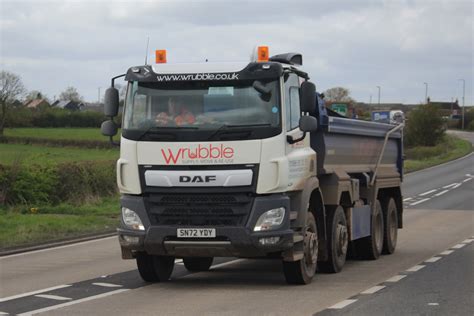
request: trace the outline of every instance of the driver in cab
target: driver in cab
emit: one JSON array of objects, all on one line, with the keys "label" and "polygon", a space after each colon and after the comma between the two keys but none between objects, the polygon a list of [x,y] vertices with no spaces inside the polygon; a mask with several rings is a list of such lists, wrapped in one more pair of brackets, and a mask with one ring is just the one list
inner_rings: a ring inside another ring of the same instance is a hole
[{"label": "driver in cab", "polygon": [[190,125],[195,123],[196,119],[194,115],[183,102],[183,100],[175,97],[170,97],[168,101],[168,112],[162,112],[158,114],[155,119],[157,125],[160,126],[169,125],[174,123],[177,126],[186,125]]}]

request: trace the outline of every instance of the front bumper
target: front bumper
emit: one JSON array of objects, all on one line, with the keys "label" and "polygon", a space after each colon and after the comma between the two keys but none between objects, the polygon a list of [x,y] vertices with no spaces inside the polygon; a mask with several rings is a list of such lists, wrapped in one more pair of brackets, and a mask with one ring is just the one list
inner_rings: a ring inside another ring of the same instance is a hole
[{"label": "front bumper", "polygon": [[[266,196],[259,196],[255,198],[247,220],[244,226],[235,227],[227,226],[220,226],[214,227],[210,226],[190,227],[175,225],[151,225],[142,198],[135,196],[122,196],[121,205],[136,211],[145,226],[145,231],[136,231],[126,228],[122,222],[122,227],[118,229],[119,238],[123,258],[133,258],[136,252],[143,251],[149,254],[182,257],[192,256],[201,257],[209,256],[216,257],[234,256],[239,257],[261,257],[271,253],[285,251],[293,246],[293,232],[290,228],[289,221],[289,199],[286,195],[277,194]],[[253,229],[257,220],[261,214],[270,209],[279,207],[286,207],[285,219],[280,227],[274,230],[254,233]],[[177,228],[216,228],[216,238],[177,238]],[[278,241],[273,244],[261,244],[260,238],[278,237]]]}]

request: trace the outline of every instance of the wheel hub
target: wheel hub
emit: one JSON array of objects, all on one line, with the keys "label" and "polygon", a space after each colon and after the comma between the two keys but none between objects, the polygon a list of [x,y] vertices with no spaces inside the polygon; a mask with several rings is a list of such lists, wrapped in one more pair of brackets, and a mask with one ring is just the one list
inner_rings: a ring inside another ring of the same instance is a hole
[{"label": "wheel hub", "polygon": [[308,231],[305,233],[304,242],[304,246],[305,260],[307,265],[311,265],[316,263],[317,259],[317,252],[318,244],[317,237],[316,233]]},{"label": "wheel hub", "polygon": [[337,252],[338,256],[340,256],[346,254],[348,245],[348,235],[347,228],[345,225],[339,224],[337,225],[336,238],[337,238],[336,242],[337,248]]}]

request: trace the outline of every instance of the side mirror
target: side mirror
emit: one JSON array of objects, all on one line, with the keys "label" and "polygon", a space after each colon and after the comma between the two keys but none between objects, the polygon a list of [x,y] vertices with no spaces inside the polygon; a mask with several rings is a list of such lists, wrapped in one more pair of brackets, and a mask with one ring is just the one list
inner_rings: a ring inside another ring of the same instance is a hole
[{"label": "side mirror", "polygon": [[104,121],[101,125],[101,131],[104,136],[107,136],[112,137],[116,135],[118,131],[118,128],[115,122],[111,120],[106,120],[108,121]]},{"label": "side mirror", "polygon": [[299,122],[299,127],[301,131],[306,132],[312,132],[316,131],[318,127],[318,123],[316,118],[312,116],[301,116]]},{"label": "side mirror", "polygon": [[311,115],[314,115],[316,111],[317,104],[316,93],[316,88],[315,86],[312,82],[306,81],[301,84],[300,91],[300,108],[301,112],[307,112]]},{"label": "side mirror", "polygon": [[110,87],[105,91],[104,102],[104,114],[109,117],[113,117],[117,116],[119,107],[119,92],[116,88],[112,87]]}]

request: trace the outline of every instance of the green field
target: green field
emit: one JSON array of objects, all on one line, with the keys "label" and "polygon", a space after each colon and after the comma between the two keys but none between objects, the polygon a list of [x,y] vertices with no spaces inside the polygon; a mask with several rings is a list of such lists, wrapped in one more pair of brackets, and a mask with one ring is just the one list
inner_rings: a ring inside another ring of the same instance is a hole
[{"label": "green field", "polygon": [[105,149],[90,149],[72,148],[46,147],[38,145],[5,144],[4,144],[0,144],[0,164],[11,164],[16,161],[29,164],[42,164],[79,161],[117,160],[119,156],[119,152],[117,148]]},{"label": "green field", "polygon": [[96,128],[6,128],[4,131],[4,135],[8,137],[26,137],[37,138],[60,139],[78,140],[82,140],[109,141],[106,137],[101,134],[100,129]]}]

